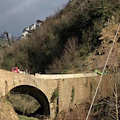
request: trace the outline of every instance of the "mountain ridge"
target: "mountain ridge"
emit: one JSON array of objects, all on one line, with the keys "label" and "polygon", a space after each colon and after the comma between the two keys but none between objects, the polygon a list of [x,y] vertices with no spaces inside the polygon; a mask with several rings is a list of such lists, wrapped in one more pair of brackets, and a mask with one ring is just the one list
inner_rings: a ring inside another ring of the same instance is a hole
[{"label": "mountain ridge", "polygon": [[[9,36],[10,39],[13,40],[19,40],[19,37],[13,36],[9,33],[7,32]],[[7,37],[5,33],[6,31],[0,34],[0,39],[7,39]]]}]

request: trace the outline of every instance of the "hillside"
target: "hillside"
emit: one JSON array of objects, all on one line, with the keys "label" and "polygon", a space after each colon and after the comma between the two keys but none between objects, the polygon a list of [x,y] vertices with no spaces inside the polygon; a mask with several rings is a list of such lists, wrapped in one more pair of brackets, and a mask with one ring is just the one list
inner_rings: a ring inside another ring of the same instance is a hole
[{"label": "hillside", "polygon": [[3,98],[1,101],[0,99],[0,120],[18,120],[17,114],[15,112],[12,106],[9,102],[4,100]]},{"label": "hillside", "polygon": [[[25,70],[32,74],[37,72],[38,73],[47,73],[51,74],[56,73],[58,74],[71,73],[92,72],[96,70],[102,71],[105,64],[106,60],[114,39],[120,20],[120,0],[85,0],[87,1],[81,0],[72,0],[65,5],[62,10],[56,12],[53,16],[49,16],[46,20],[42,22],[41,26],[36,30],[33,30],[30,36],[14,43],[10,46],[2,47],[0,49],[0,68],[12,71],[11,70],[14,66],[18,66],[21,70]],[[92,115],[90,119],[93,120],[108,120],[113,120],[110,114],[113,113],[115,114],[115,109],[116,102],[114,97],[114,101],[110,101],[110,99],[100,100],[93,108]],[[69,119],[78,120],[84,120],[87,114],[89,103],[84,103],[79,105],[73,106],[73,107],[63,111],[57,116],[56,120],[71,120]],[[109,73],[120,73],[120,31],[119,31],[109,60],[106,69]],[[16,115],[11,107],[10,108],[3,102],[1,102],[0,105],[3,109],[0,113],[0,118],[3,114],[4,119],[9,119],[11,115],[11,110],[14,114],[12,119],[17,119]],[[106,100],[115,107],[111,107],[107,106]],[[9,108],[10,112],[7,112]],[[118,101],[118,105],[120,104]]]},{"label": "hillside", "polygon": [[[102,71],[103,67],[104,66],[111,48],[113,44],[112,44],[115,37],[116,31],[117,33],[118,25],[119,24],[112,24],[108,26],[107,26],[102,29],[101,36],[99,39],[99,40],[101,43],[101,45],[97,47],[93,53],[93,54],[88,57],[88,61],[87,59],[86,62],[89,66],[91,69],[92,70],[98,69],[98,70]],[[108,73],[116,73],[120,72],[120,55],[119,57],[120,51],[120,32],[119,30],[117,37],[116,36],[116,41],[113,47],[113,49],[110,56],[107,66],[106,70],[110,72]]]},{"label": "hillside", "polygon": [[[4,69],[10,70],[14,66],[18,66],[22,70],[26,70],[32,73],[40,72],[43,73],[67,73],[90,72],[96,69],[101,70],[103,67],[111,44],[116,30],[117,30],[117,26],[119,21],[119,12],[120,14],[119,5],[120,4],[119,0],[112,1],[108,0],[105,1],[101,0],[96,1],[96,0],[85,1],[81,0],[82,1],[76,0],[72,0],[65,5],[62,10],[56,12],[54,16],[49,16],[46,20],[42,22],[41,26],[36,30],[32,31],[32,34],[28,38],[20,40],[19,42],[15,43],[10,47],[8,47],[0,51],[1,52],[0,57],[0,67]],[[113,55],[111,57],[115,59],[110,61],[109,63],[108,70],[117,69],[118,67],[119,60],[118,56],[119,52],[119,38],[118,36]],[[115,56],[117,53],[117,59]],[[109,68],[114,66],[114,68]],[[114,64],[112,61],[115,61]]]}]

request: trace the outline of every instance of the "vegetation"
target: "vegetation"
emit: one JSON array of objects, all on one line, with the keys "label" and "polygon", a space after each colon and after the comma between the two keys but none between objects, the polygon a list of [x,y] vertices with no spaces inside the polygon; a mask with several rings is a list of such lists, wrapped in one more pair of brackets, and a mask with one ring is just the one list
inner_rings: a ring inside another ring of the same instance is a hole
[{"label": "vegetation", "polygon": [[[65,5],[61,11],[57,11],[54,16],[49,16],[42,24],[37,30],[32,31],[32,35],[28,37],[17,42],[12,42],[8,39],[6,47],[5,45],[6,41],[0,40],[0,67],[4,69],[11,70],[13,66],[18,66],[22,70],[26,70],[31,73],[62,73],[62,74],[67,73],[71,73],[82,72],[87,69],[84,62],[87,57],[95,50],[95,48],[101,44],[98,39],[102,36],[100,35],[102,28],[104,28],[108,20],[112,20],[113,15],[115,17],[114,21],[119,23],[120,19],[119,17],[120,11],[120,0],[86,0],[88,1],[80,0],[73,0],[66,5]],[[92,113],[90,117],[91,120],[102,119],[108,120],[119,119],[119,101],[120,97],[115,86],[114,90],[114,94],[111,98],[107,98],[100,100],[93,106]],[[29,115],[34,112],[40,107],[37,102],[30,97],[26,95],[27,96],[16,94],[10,94],[7,99],[12,102],[15,109],[16,110],[25,114]],[[80,117],[84,119],[86,115],[88,109],[89,103],[85,103],[83,108],[82,104],[74,109],[71,108],[68,110],[70,114],[74,113],[72,118],[71,116],[67,119],[80,119]],[[53,103],[58,97],[58,90],[56,89],[53,93],[50,102]],[[75,89],[73,85],[71,92],[71,102],[75,101],[74,100],[75,94]],[[30,118],[20,115],[19,118],[21,120],[29,120],[28,119],[32,120],[34,118]],[[57,118],[60,120],[64,120],[67,112],[65,112],[62,118]],[[90,82],[90,89],[93,90],[94,86]]]},{"label": "vegetation", "polygon": [[19,117],[19,120],[39,120],[37,118],[29,117],[21,115],[17,116]]},{"label": "vegetation", "polygon": [[[113,94],[111,94],[111,96],[104,98],[98,100],[97,98],[94,104],[90,113],[89,120],[119,120],[120,118],[120,101],[119,103],[120,99],[120,91],[118,83],[117,84],[116,82],[114,87],[111,86],[112,91],[113,89]],[[68,110],[63,110],[59,115],[58,113],[57,120],[71,120],[69,119],[76,120],[81,120],[79,119],[85,120],[91,103],[84,102],[78,105],[76,105],[67,109]]]},{"label": "vegetation", "polygon": [[[80,0],[73,0],[66,5],[61,11],[57,11],[54,16],[48,17],[36,31],[32,31],[32,35],[15,43],[10,44],[11,46],[6,47],[0,46],[0,67],[4,69],[10,70],[14,66],[18,66],[22,70],[26,70],[32,73],[40,73],[38,72],[45,73],[71,73],[82,72],[87,69],[84,62],[87,57],[94,51],[96,47],[100,45],[99,39],[101,36],[101,31],[105,26],[108,20],[112,20],[113,15],[116,23],[120,21],[119,15],[120,13],[120,0],[86,0],[88,1]],[[92,113],[90,117],[91,120],[101,119],[108,120],[119,119],[119,107],[120,109],[119,102],[120,97],[119,95],[116,86],[113,90],[114,95],[110,98],[100,99],[102,100],[97,101],[95,105],[93,106]],[[37,110],[38,104],[33,99],[28,97],[29,96],[24,96],[25,99],[23,99],[22,95],[9,95],[8,97],[9,101],[13,102],[13,105],[17,111],[18,110],[24,114],[28,114],[29,115]],[[75,107],[74,105],[75,109],[71,108],[66,112],[65,111],[60,119],[58,116],[58,120],[70,119],[74,120],[75,119],[84,119],[90,106],[89,103],[84,103]],[[53,93],[50,102],[53,103],[58,97],[58,90],[56,89]],[[74,100],[75,94],[75,89],[73,85],[71,92],[71,102],[75,101]],[[30,119],[27,117],[19,116],[19,119]],[[95,88],[91,82],[90,85],[90,89],[92,90]],[[65,114],[68,114],[69,118],[64,118],[68,115]],[[34,111],[33,108],[33,104],[34,102]],[[23,101],[20,104],[19,101]]]},{"label": "vegetation", "polygon": [[75,90],[74,86],[72,86],[71,95],[71,102],[73,102],[75,95]]},{"label": "vegetation", "polygon": [[118,0],[105,0],[107,1],[101,0],[89,0],[85,2],[81,0],[81,1],[77,0],[73,0],[73,1],[68,3],[61,11],[57,11],[54,16],[51,16],[47,18],[37,30],[32,32],[32,35],[25,39],[23,39],[16,43],[10,47],[3,49],[2,53],[0,56],[1,59],[0,64],[1,68],[3,68],[9,70],[14,66],[19,66],[19,68],[24,70],[26,69],[32,73],[38,72],[45,73],[60,73],[63,71],[81,72],[81,68],[84,64],[83,62],[90,53],[94,51],[95,47],[99,45],[100,44],[98,40],[99,39],[101,30],[104,26],[105,22],[113,16],[115,16],[117,22],[120,18],[116,14],[120,12],[119,9],[120,1]]},{"label": "vegetation", "polygon": [[51,104],[52,103],[56,100],[58,99],[58,89],[55,89],[50,100]]},{"label": "vegetation", "polygon": [[12,104],[16,112],[22,115],[27,115],[28,116],[36,112],[40,107],[40,105],[37,100],[32,97],[33,96],[17,93],[9,93],[8,97],[7,95],[7,100]]}]

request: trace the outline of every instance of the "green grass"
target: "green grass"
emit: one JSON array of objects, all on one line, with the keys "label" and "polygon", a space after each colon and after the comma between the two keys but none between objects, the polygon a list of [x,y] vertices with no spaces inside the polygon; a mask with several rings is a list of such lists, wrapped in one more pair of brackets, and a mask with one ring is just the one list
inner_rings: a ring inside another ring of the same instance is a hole
[{"label": "green grass", "polygon": [[22,115],[18,115],[19,119],[20,120],[39,120],[37,118],[29,117]]}]

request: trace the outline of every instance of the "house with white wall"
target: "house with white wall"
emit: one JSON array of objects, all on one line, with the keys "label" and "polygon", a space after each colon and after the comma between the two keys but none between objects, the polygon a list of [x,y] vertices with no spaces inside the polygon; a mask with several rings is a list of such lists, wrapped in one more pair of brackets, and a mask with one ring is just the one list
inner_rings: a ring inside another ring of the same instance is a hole
[{"label": "house with white wall", "polygon": [[42,22],[41,20],[37,20],[35,23],[25,28],[24,28],[22,33],[21,38],[25,38],[30,35],[31,31],[37,29],[39,26],[40,28],[40,26]]}]

